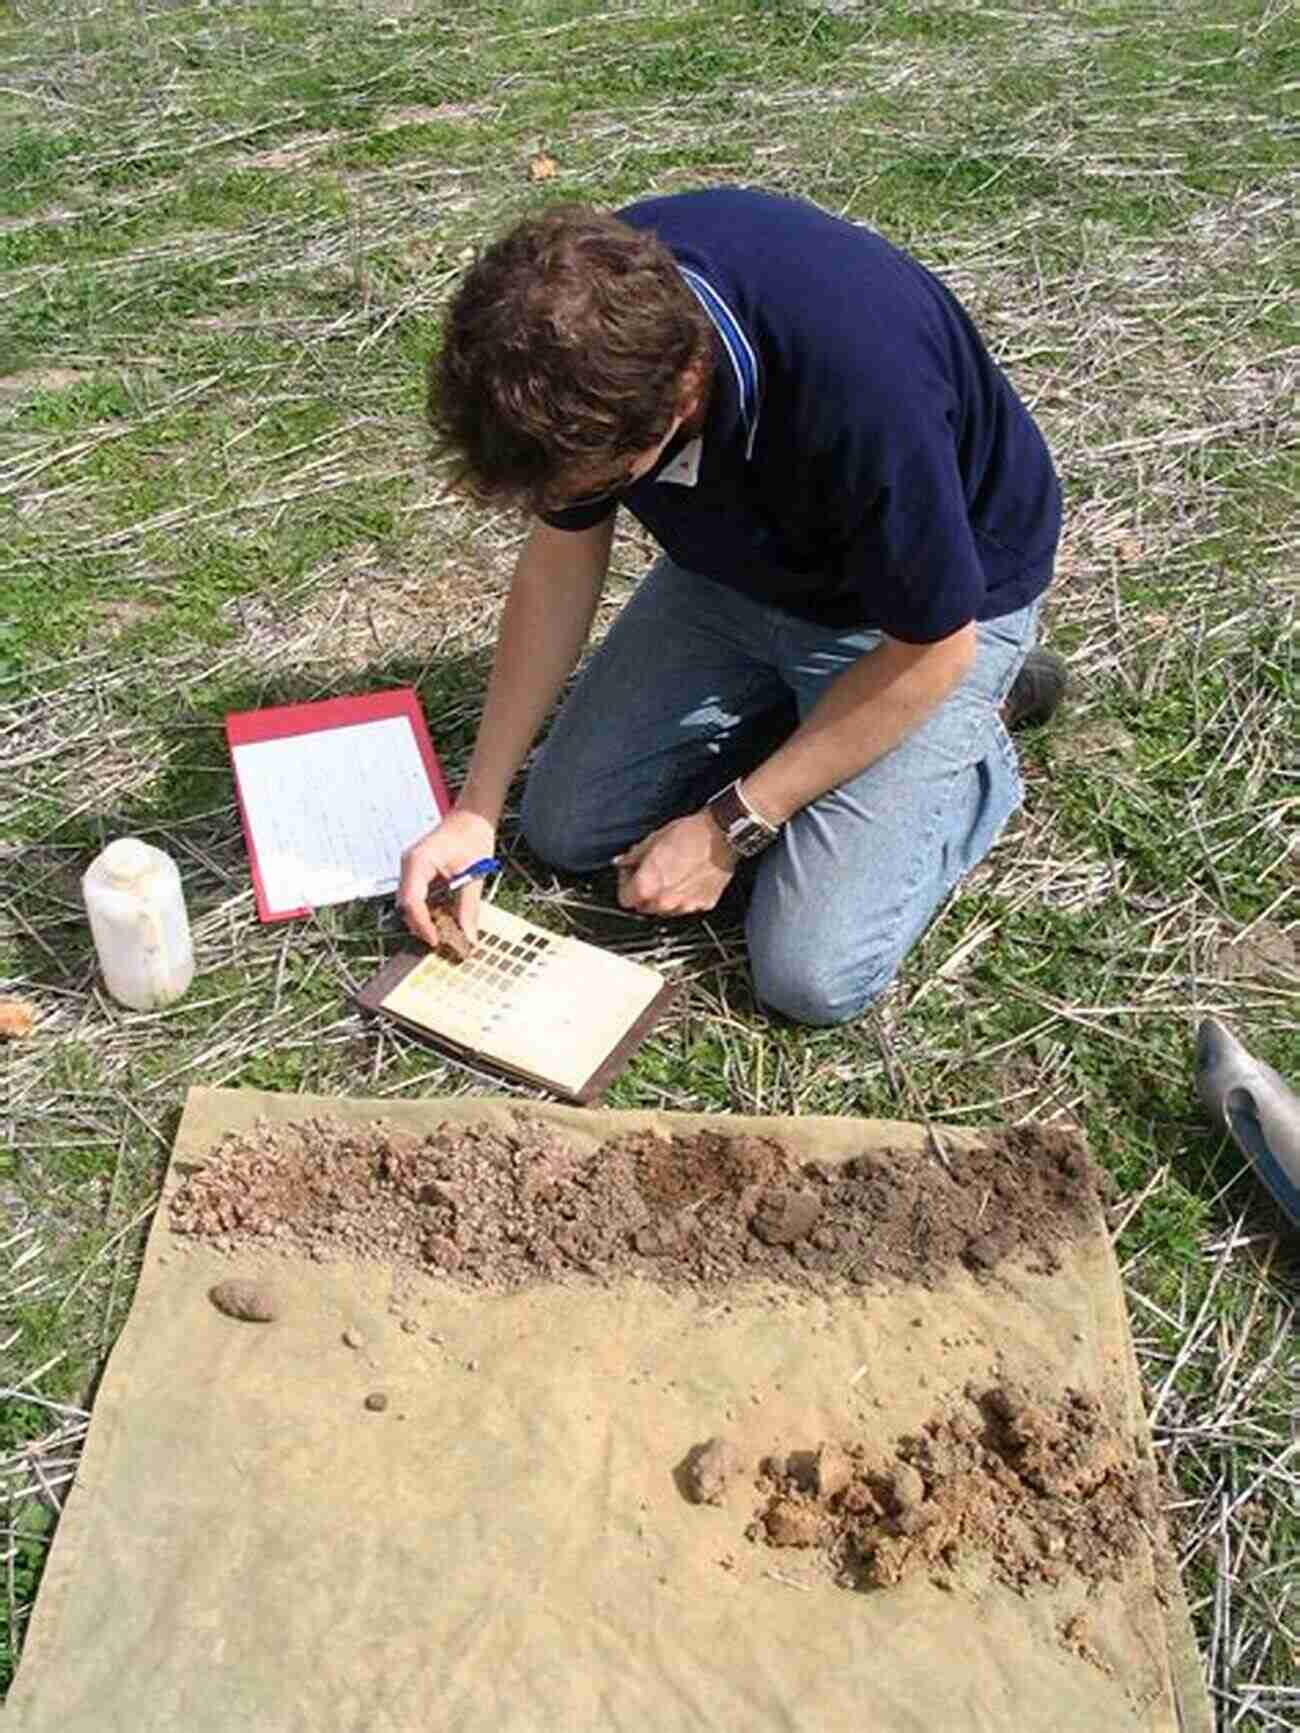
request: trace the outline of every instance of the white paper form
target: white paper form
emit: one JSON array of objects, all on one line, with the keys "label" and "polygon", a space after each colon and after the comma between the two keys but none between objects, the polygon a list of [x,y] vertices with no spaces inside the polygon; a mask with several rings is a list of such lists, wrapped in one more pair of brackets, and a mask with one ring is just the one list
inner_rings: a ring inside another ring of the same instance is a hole
[{"label": "white paper form", "polygon": [[442,815],[408,719],[393,717],[235,746],[231,749],[246,821],[252,837],[268,912],[273,915],[381,894],[397,887],[402,850],[440,822]]}]

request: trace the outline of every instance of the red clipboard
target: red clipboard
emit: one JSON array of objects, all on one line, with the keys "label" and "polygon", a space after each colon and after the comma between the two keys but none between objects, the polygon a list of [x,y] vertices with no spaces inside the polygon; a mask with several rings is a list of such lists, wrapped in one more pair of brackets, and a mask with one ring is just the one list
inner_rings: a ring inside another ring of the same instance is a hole
[{"label": "red clipboard", "polygon": [[252,875],[259,918],[264,924],[310,915],[311,905],[290,909],[272,909],[258,855],[257,841],[241,782],[234,748],[385,720],[403,718],[408,722],[439,816],[445,816],[452,805],[446,781],[436,755],[419,700],[413,688],[405,687],[374,693],[231,713],[225,718],[225,732],[234,767],[236,794]]}]

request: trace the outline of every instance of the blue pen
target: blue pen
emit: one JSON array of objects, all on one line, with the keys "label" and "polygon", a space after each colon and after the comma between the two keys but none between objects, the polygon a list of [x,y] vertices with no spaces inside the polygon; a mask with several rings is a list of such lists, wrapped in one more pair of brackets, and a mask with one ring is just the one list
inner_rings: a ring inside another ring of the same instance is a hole
[{"label": "blue pen", "polygon": [[501,870],[501,862],[494,857],[484,857],[474,862],[461,872],[454,875],[442,885],[430,891],[428,899],[431,902],[441,902],[470,882]]}]

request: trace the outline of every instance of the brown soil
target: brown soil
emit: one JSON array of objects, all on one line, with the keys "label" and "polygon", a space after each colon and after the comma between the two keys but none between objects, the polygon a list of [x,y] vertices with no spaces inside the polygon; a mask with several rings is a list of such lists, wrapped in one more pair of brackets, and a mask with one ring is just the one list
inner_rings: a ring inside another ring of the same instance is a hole
[{"label": "brown soil", "polygon": [[437,937],[437,952],[448,960],[457,963],[465,961],[473,952],[474,945],[464,932],[451,909],[444,905],[431,907],[430,914]]},{"label": "brown soil", "polygon": [[933,1419],[919,1435],[901,1438],[888,1453],[861,1443],[833,1444],[764,1460],[759,1482],[764,1498],[747,1532],[751,1539],[776,1547],[821,1547],[841,1584],[861,1589],[891,1586],[919,1572],[950,1588],[953,1572],[972,1556],[989,1560],[996,1576],[1018,1590],[1057,1584],[1070,1574],[1090,1582],[1120,1575],[1156,1512],[1155,1474],[1090,1394],[1069,1389],[1056,1403],[1039,1400],[1012,1386],[969,1395],[968,1407]]},{"label": "brown soil", "polygon": [[859,1284],[935,1286],[956,1264],[987,1280],[1007,1261],[1049,1273],[1058,1267],[1058,1247],[1090,1231],[1096,1220],[1096,1172],[1078,1138],[1050,1128],[1016,1128],[954,1158],[951,1171],[933,1155],[869,1147],[845,1164],[797,1163],[773,1140],[708,1130],[666,1139],[647,1132],[626,1135],[582,1156],[553,1128],[520,1114],[510,1130],[448,1124],[423,1137],[378,1124],[356,1126],[321,1117],[227,1136],[207,1163],[184,1182],[171,1201],[171,1228],[233,1251],[251,1242],[319,1258],[350,1256],[429,1266],[463,1283],[499,1290],[578,1275],[609,1281],[629,1272],[665,1285],[717,1285],[761,1277],[818,1292]]}]

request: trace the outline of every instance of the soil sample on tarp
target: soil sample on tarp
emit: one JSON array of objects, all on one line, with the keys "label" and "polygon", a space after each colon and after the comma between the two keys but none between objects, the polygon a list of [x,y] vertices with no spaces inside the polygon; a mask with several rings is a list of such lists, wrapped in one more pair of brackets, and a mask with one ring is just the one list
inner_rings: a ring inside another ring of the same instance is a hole
[{"label": "soil sample on tarp", "polygon": [[[839,1119],[611,1113],[485,1099],[356,1101],[194,1089],[186,1106],[130,1315],[99,1389],[82,1468],[59,1525],[7,1715],[20,1733],[227,1733],[232,1722],[334,1733],[594,1733],[610,1721],[664,1733],[860,1733],[864,1714],[878,1733],[1060,1733],[1209,1733],[1177,1578],[1157,1570],[1159,1515],[1144,1517],[1142,1465],[1151,1461],[1116,1263],[1082,1146],[1060,1132],[945,1130],[942,1155],[922,1126]],[[227,1282],[253,1282],[277,1297],[271,1323],[220,1311],[209,1295]]]},{"label": "soil sample on tarp", "polygon": [[1045,1273],[1057,1268],[1059,1247],[1089,1230],[1096,1207],[1097,1174],[1081,1141],[1051,1128],[1015,1127],[964,1153],[957,1171],[930,1153],[868,1147],[842,1164],[799,1162],[773,1138],[707,1131],[664,1137],[648,1131],[615,1137],[584,1154],[550,1124],[521,1112],[505,1132],[496,1124],[447,1124],[421,1137],[384,1124],[349,1125],[320,1116],[229,1135],[173,1197],[170,1216],[172,1231],[233,1251],[253,1241],[285,1252],[395,1259],[441,1271],[460,1282],[503,1291],[568,1277],[609,1281],[631,1272],[666,1286],[718,1286],[763,1278],[814,1291],[911,1282],[930,1288],[957,1265],[984,1280],[1009,1258]]},{"label": "soil sample on tarp", "polygon": [[1000,1386],[967,1392],[964,1403],[934,1416],[919,1433],[896,1440],[888,1450],[867,1439],[768,1456],[757,1481],[762,1500],[746,1535],[771,1547],[817,1548],[840,1585],[861,1590],[891,1587],[918,1573],[951,1590],[956,1569],[974,1556],[987,1558],[996,1577],[1019,1592],[1059,1585],[1068,1573],[1088,1583],[1119,1578],[1158,1513],[1155,1473],[1131,1437],[1093,1392]]}]

